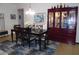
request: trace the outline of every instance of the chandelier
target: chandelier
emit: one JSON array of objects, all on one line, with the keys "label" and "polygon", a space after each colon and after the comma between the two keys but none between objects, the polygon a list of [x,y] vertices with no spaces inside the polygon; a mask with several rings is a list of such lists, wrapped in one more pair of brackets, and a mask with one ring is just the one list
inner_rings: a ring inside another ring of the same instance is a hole
[{"label": "chandelier", "polygon": [[35,11],[31,9],[31,4],[29,4],[30,6],[28,10],[26,11],[26,15],[34,15],[35,13]]}]

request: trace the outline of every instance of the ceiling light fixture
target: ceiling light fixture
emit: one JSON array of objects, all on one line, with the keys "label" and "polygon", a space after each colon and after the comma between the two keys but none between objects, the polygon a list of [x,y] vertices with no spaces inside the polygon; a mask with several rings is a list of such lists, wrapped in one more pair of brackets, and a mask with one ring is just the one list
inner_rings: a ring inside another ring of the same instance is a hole
[{"label": "ceiling light fixture", "polygon": [[31,4],[28,5],[30,6],[28,10],[27,12],[26,10],[26,15],[34,15],[35,13],[35,11],[31,9]]}]

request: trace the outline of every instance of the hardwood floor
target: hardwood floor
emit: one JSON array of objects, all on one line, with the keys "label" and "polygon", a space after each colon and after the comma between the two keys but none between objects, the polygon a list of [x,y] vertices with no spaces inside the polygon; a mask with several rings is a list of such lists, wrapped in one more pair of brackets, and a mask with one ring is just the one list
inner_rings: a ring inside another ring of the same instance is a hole
[{"label": "hardwood floor", "polygon": [[[79,44],[73,45],[62,43],[60,43],[56,50],[56,53],[54,54],[59,55],[79,55]],[[11,40],[11,36],[9,34],[8,36],[0,37],[0,42],[7,40]],[[15,36],[14,37],[15,39]]]},{"label": "hardwood floor", "polygon": [[79,44],[73,45],[66,44],[62,43],[61,42],[56,51],[57,56],[58,55],[79,55]]},{"label": "hardwood floor", "polygon": [[[0,42],[7,40],[10,40],[11,42],[11,35],[6,35],[8,36],[4,36],[0,37]],[[15,35],[13,35],[14,37],[15,40]]]}]

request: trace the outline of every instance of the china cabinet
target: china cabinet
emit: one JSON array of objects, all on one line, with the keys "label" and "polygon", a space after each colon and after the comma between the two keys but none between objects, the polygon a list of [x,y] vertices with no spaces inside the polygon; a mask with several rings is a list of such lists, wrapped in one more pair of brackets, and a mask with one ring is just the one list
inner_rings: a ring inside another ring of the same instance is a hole
[{"label": "china cabinet", "polygon": [[62,7],[62,5],[59,6],[61,7],[56,7],[49,9],[48,10],[48,22],[47,20],[48,24],[48,27],[47,25],[48,31],[48,39],[55,41],[57,41],[66,43],[70,44],[69,43],[75,44],[76,37],[76,33],[77,19],[78,7],[64,7],[66,6]]}]

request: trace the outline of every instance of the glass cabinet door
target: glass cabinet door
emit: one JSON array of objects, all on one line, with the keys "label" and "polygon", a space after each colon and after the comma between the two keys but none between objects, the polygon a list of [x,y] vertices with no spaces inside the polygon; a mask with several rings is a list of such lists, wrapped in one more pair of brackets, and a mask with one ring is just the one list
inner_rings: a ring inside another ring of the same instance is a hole
[{"label": "glass cabinet door", "polygon": [[59,28],[60,24],[60,12],[55,12],[55,28]]},{"label": "glass cabinet door", "polygon": [[73,10],[69,12],[68,23],[68,28],[70,29],[74,29],[75,27],[75,23],[76,19],[75,21],[76,17],[75,19],[76,14],[75,16],[75,11]]},{"label": "glass cabinet door", "polygon": [[49,12],[49,27],[52,28],[53,26],[53,12]]},{"label": "glass cabinet door", "polygon": [[68,16],[66,11],[65,11],[60,14],[62,14],[61,21],[61,28],[68,28],[68,21],[67,23],[68,19]]}]

